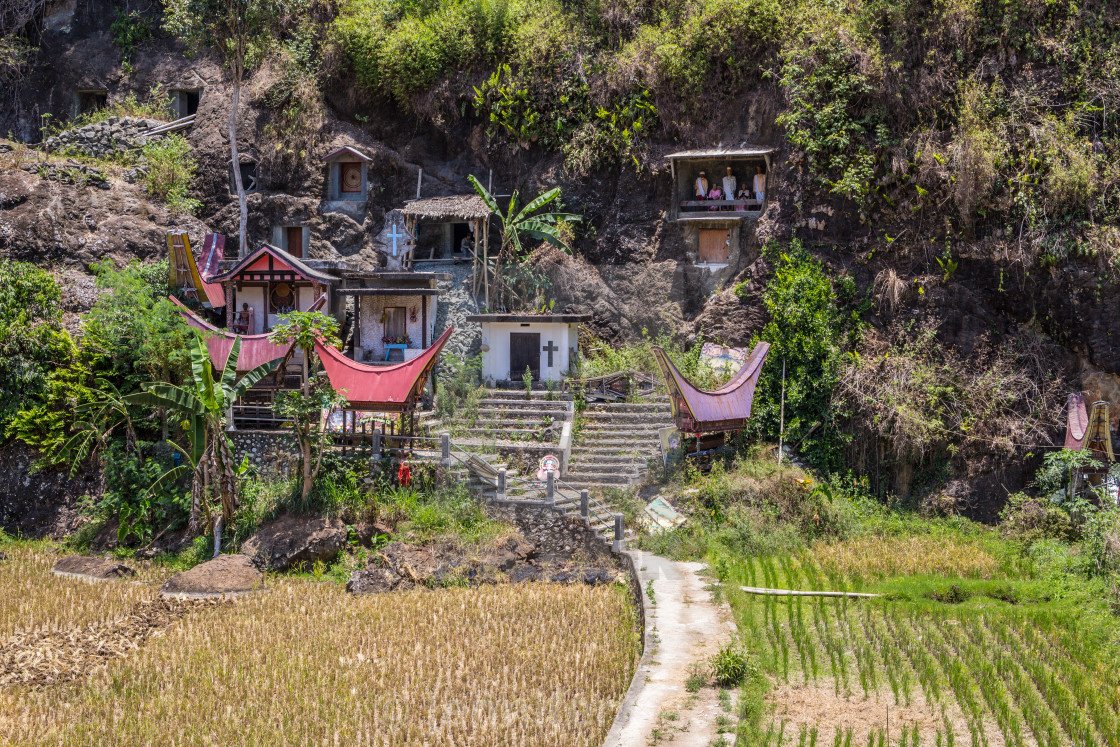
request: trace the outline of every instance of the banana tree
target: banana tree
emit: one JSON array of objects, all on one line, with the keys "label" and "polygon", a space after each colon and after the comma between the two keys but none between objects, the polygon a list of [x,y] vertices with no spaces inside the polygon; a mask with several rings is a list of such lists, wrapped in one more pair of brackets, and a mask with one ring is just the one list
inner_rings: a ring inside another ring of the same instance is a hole
[{"label": "banana tree", "polygon": [[192,498],[188,530],[193,534],[198,532],[203,514],[208,525],[211,517],[211,499],[216,496],[220,502],[223,521],[229,527],[238,503],[238,490],[236,470],[230,442],[226,435],[229,413],[233,404],[253,386],[271,373],[280,362],[276,360],[258,366],[238,379],[236,367],[241,347],[241,337],[235,338],[223,370],[217,372],[212,365],[206,343],[200,334],[196,334],[194,345],[190,348],[191,376],[185,384],[152,383],[144,386],[144,391],[129,396],[128,402],[166,409],[171,415],[178,415],[185,424],[190,443],[189,449],[173,444],[187,458],[192,475]]},{"label": "banana tree", "polygon": [[[468,179],[475,191],[499,221],[501,229],[501,241],[498,254],[495,260],[495,281],[500,293],[502,288],[509,292],[508,284],[503,284],[501,268],[505,264],[521,261],[525,254],[523,238],[546,242],[566,251],[571,251],[564,234],[564,226],[581,220],[581,216],[556,210],[561,196],[561,189],[557,187],[547,190],[521,207],[519,205],[520,194],[516,189],[511,196],[507,209],[503,212],[496,199],[475,176],[469,175]],[[489,268],[485,266],[484,271],[489,273]],[[489,307],[489,297],[485,303]]]}]

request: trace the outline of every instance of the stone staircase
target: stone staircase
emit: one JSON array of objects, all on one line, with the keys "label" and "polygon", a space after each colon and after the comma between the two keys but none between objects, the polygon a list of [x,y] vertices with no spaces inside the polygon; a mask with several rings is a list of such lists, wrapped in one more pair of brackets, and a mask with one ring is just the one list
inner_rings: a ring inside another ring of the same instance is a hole
[{"label": "stone staircase", "polygon": [[426,418],[423,424],[431,433],[443,431],[451,432],[456,445],[464,447],[500,447],[522,445],[559,445],[563,424],[572,420],[574,411],[570,397],[560,394],[534,391],[531,395],[522,390],[489,389],[479,403],[477,414],[469,419],[458,415],[446,420]]},{"label": "stone staircase", "polygon": [[624,489],[640,481],[650,460],[660,456],[659,429],[673,424],[668,398],[664,395],[645,398],[642,402],[591,404],[582,412],[564,481],[576,487],[600,492],[605,489]]}]

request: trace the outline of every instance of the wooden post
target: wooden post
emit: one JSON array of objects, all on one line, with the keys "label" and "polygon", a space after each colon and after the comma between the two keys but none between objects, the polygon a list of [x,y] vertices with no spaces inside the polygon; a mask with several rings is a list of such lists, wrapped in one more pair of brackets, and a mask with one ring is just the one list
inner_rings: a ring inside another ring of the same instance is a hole
[{"label": "wooden post", "polygon": [[777,462],[780,467],[782,462],[782,455],[784,440],[784,414],[785,394],[786,372],[786,361],[783,357],[782,381],[781,392],[780,417],[780,423],[779,444]]},{"label": "wooden post", "polygon": [[589,525],[590,521],[589,514],[589,491],[585,489],[580,491],[580,513],[585,525]]},{"label": "wooden post", "polygon": [[371,439],[371,461],[380,461],[382,456],[382,431],[375,425],[372,432]]},{"label": "wooden post", "polygon": [[489,277],[488,255],[489,217],[483,222],[483,242],[482,263],[483,275],[484,297],[484,308],[487,313],[490,313],[489,298]]},{"label": "wooden post", "polygon": [[614,539],[612,549],[614,553],[619,554],[623,551],[624,539],[624,517],[620,512],[614,515]]},{"label": "wooden post", "polygon": [[450,434],[446,432],[440,434],[441,452],[441,462],[444,467],[449,467],[451,463],[451,449]]},{"label": "wooden post", "polygon": [[506,487],[507,470],[504,468],[500,468],[497,475],[496,496],[497,500],[505,500]]},{"label": "wooden post", "polygon": [[423,168],[418,169],[418,179],[417,183],[415,199],[420,199],[421,194],[421,190],[423,175]]}]

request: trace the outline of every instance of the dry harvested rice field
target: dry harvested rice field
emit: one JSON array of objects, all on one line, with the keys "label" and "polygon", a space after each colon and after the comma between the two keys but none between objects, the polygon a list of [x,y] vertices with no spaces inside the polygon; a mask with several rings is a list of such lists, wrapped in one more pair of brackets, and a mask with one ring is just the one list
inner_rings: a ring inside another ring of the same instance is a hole
[{"label": "dry harvested rice field", "polygon": [[[1120,745],[1120,674],[1101,663],[1099,643],[1079,634],[1077,623],[1045,589],[1029,600],[1035,589],[1019,586],[981,546],[938,538],[935,543],[910,538],[818,547],[799,556],[728,561],[723,574],[743,638],[757,654],[770,686],[757,730],[744,744],[784,745],[990,747],[1009,745]],[[736,590],[739,585],[816,590],[861,590],[884,593],[881,599],[751,596]]]},{"label": "dry harvested rice field", "polygon": [[[620,589],[534,584],[354,597],[335,584],[292,578],[273,578],[266,592],[224,604],[199,607],[174,618],[128,655],[91,668],[89,675],[65,684],[0,686],[0,744],[311,744],[600,745],[637,663],[638,637],[631,603]],[[56,557],[35,547],[9,547],[0,575],[0,643],[35,628],[47,634],[72,627],[103,625],[153,596],[160,571],[146,571],[143,583],[115,582],[92,584],[50,576],[49,569]]]}]

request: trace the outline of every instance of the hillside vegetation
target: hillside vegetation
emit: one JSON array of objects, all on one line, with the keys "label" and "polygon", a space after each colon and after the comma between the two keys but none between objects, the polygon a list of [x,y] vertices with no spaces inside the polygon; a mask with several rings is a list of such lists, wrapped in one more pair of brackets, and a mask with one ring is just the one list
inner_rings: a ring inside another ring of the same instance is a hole
[{"label": "hillside vegetation", "polygon": [[1114,256],[1119,171],[1116,165],[1120,64],[1120,20],[1109,3],[1038,0],[877,0],[779,3],[773,0],[604,0],[582,3],[482,0],[344,0],[327,38],[344,52],[344,63],[366,89],[439,125],[477,115],[491,141],[561,151],[568,168],[577,173],[622,160],[645,166],[649,145],[671,141],[719,142],[739,107],[757,97],[778,97],[776,119],[793,151],[790,163],[814,190],[848,199],[865,222],[899,222],[899,230],[874,236],[884,246],[903,235],[935,245],[960,238],[1014,239],[1017,262],[1058,262],[1070,256]]}]

